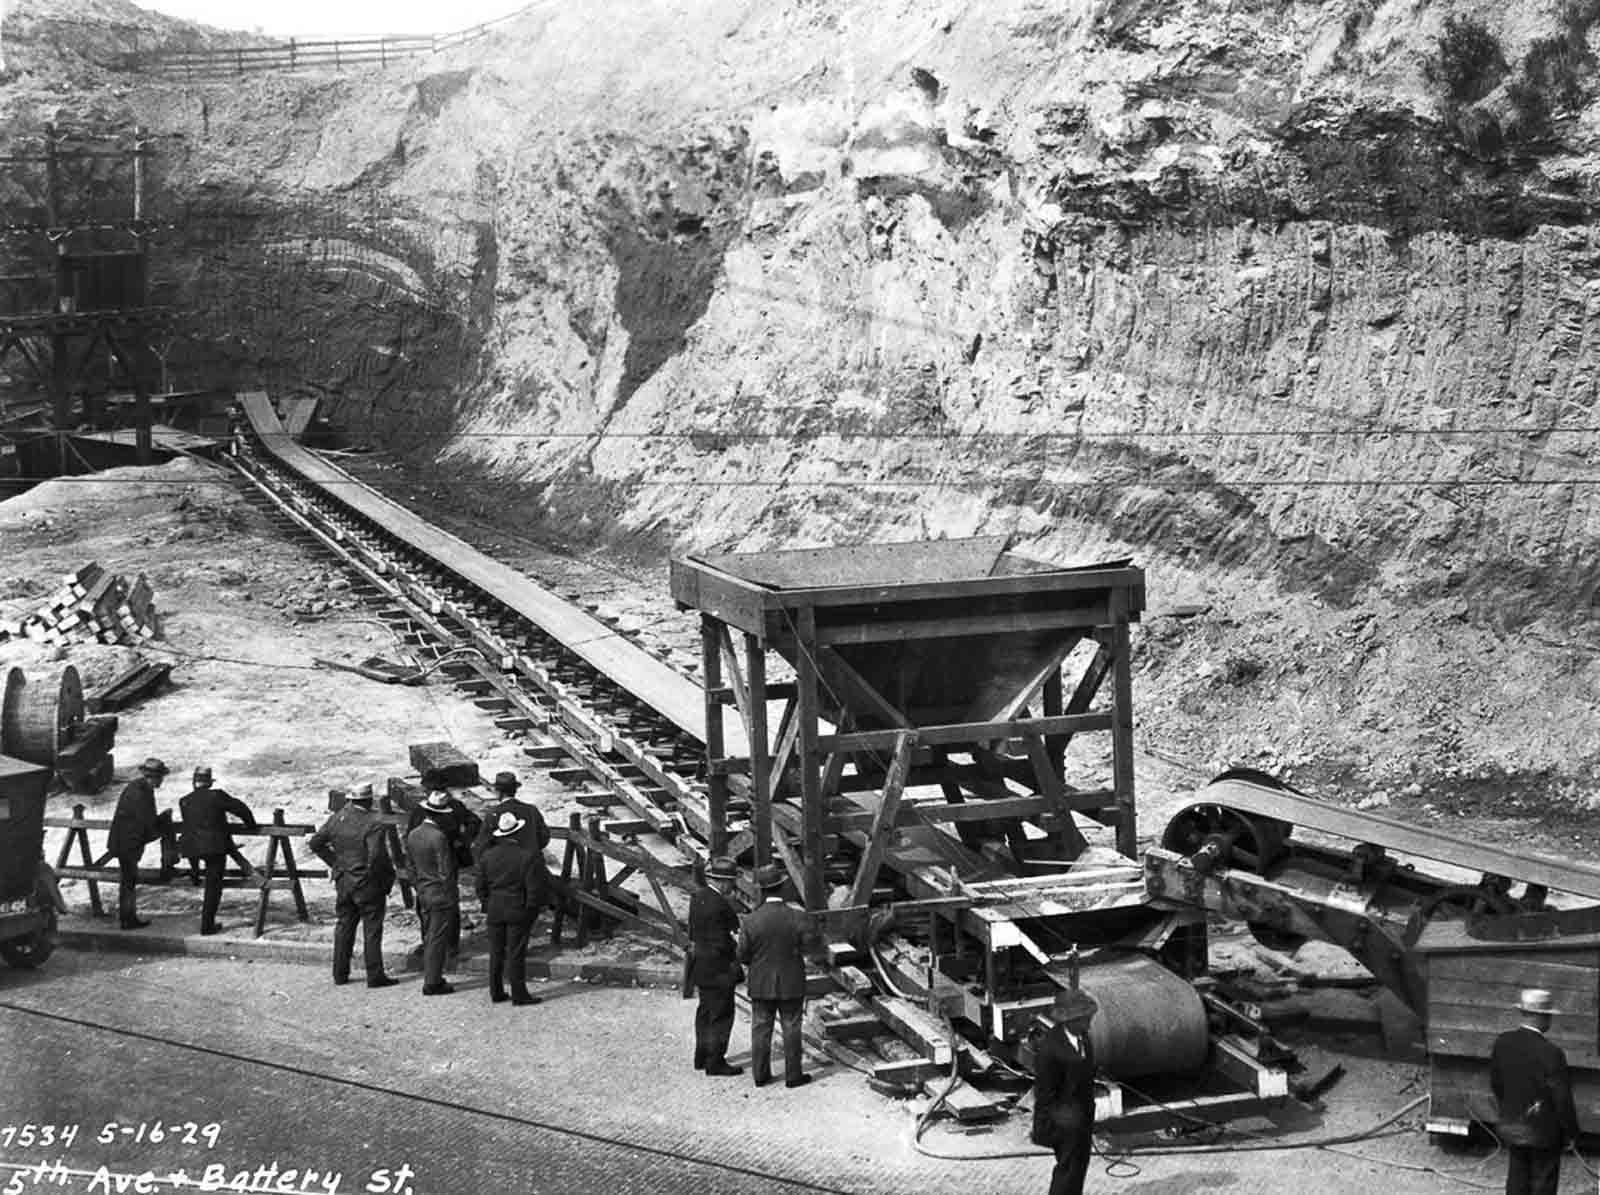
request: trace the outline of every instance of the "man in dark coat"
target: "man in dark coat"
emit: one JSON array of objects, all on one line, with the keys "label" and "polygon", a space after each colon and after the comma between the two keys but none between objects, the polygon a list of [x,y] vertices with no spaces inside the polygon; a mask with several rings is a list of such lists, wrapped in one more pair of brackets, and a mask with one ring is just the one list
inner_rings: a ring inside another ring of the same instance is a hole
[{"label": "man in dark coat", "polygon": [[220,931],[216,920],[220,904],[225,869],[229,853],[235,849],[227,818],[230,813],[251,830],[258,826],[252,813],[244,803],[223,790],[213,787],[213,773],[209,766],[195,768],[193,776],[193,790],[179,802],[182,827],[179,846],[184,856],[200,864],[204,884],[200,933],[210,935]]},{"label": "man in dark coat", "polygon": [[1058,991],[1051,1013],[1052,1024],[1036,1044],[1034,1065],[1035,1081],[1032,1141],[1053,1150],[1056,1158],[1049,1195],[1081,1195],[1091,1154],[1095,1096],[1093,1052],[1088,1031],[1096,1006],[1091,997],[1075,988]]},{"label": "man in dark coat", "polygon": [[531,931],[541,908],[549,901],[550,879],[541,851],[526,850],[518,841],[528,824],[511,811],[501,812],[489,841],[479,856],[476,889],[486,917],[490,950],[489,992],[492,1003],[506,1001],[505,981],[508,977],[512,1004],[523,1006],[540,1003],[540,998],[529,994],[525,972],[526,954]]},{"label": "man in dark coat", "polygon": [[1546,1038],[1555,1011],[1551,992],[1541,989],[1526,989],[1520,993],[1521,1026],[1498,1036],[1491,1051],[1490,1083],[1500,1111],[1496,1129],[1508,1153],[1506,1195],[1554,1195],[1558,1191],[1562,1153],[1578,1136],[1578,1123],[1565,1052]]},{"label": "man in dark coat", "polygon": [[328,865],[334,877],[336,894],[336,924],[333,951],[333,982],[337,985],[348,983],[358,920],[363,930],[364,963],[368,988],[384,988],[398,982],[385,973],[382,952],[382,937],[387,898],[397,876],[384,825],[373,811],[373,789],[365,784],[346,801],[308,841],[308,848]]},{"label": "man in dark coat", "polygon": [[504,814],[510,813],[523,824],[516,837],[517,844],[527,851],[541,854],[550,841],[550,833],[542,813],[534,806],[516,799],[515,794],[521,785],[513,773],[499,772],[492,783],[497,796],[497,803],[487,809],[472,849],[473,858],[481,859],[483,852],[492,842]]},{"label": "man in dark coat", "polygon": [[779,892],[787,879],[781,869],[769,865],[757,871],[757,884],[763,893],[763,903],[745,918],[738,936],[737,959],[748,966],[748,993],[752,1008],[752,1076],[757,1087],[771,1082],[771,1043],[775,1018],[782,1023],[786,1086],[797,1087],[810,1083],[812,1076],[803,1072],[801,1028],[806,982],[805,956],[816,949],[816,936],[809,916],[801,909],[784,902]]},{"label": "man in dark coat", "polygon": [[[125,787],[114,810],[107,840],[108,851],[117,858],[119,869],[118,905],[120,928],[135,929],[148,926],[150,922],[137,917],[136,892],[139,865],[146,845],[159,839],[170,839],[172,822],[170,810],[157,814],[154,790],[160,786],[169,770],[162,760],[152,757],[139,766],[139,775]],[[164,853],[162,869],[167,870],[168,862]]]},{"label": "man in dark coat", "polygon": [[[458,798],[443,789],[427,794],[443,802],[443,808],[434,810],[431,817],[444,833],[455,857],[458,868],[470,868],[474,861],[474,845],[484,824],[483,820]],[[446,965],[453,969],[458,961],[460,946],[460,924],[459,915],[453,924],[446,949]],[[423,804],[419,803],[410,812],[407,827],[408,833],[423,822],[425,815]]]},{"label": "man in dark coat", "polygon": [[707,861],[704,883],[692,894],[688,917],[690,956],[687,962],[686,985],[696,988],[698,997],[695,1019],[694,1067],[712,1076],[737,1076],[744,1068],[728,1064],[725,1057],[734,1023],[735,987],[741,977],[737,957],[738,916],[728,898],[738,874],[736,865],[731,858],[717,857]]},{"label": "man in dark coat", "polygon": [[423,949],[424,995],[445,995],[456,989],[443,978],[451,939],[459,934],[459,897],[457,856],[443,823],[451,814],[449,799],[443,792],[432,792],[419,806],[425,817],[407,836],[405,846],[412,873],[417,907],[422,924]]}]

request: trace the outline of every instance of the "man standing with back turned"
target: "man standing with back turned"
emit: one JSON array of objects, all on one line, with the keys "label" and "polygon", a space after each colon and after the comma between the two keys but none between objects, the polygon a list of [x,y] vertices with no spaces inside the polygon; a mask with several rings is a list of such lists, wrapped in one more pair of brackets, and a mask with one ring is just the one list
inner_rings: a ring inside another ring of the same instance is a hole
[{"label": "man standing with back turned", "polygon": [[253,830],[257,827],[256,819],[244,803],[223,790],[213,787],[213,771],[208,765],[194,769],[192,791],[181,799],[179,804],[182,827],[180,843],[183,854],[202,868],[204,883],[200,928],[202,936],[219,932],[217,920],[227,859],[236,846],[229,830],[228,815],[233,815],[247,828]]},{"label": "man standing with back turned", "polygon": [[384,824],[373,811],[374,792],[370,783],[357,790],[308,841],[308,848],[328,865],[334,877],[336,894],[336,923],[333,951],[333,983],[341,986],[349,981],[357,923],[362,925],[364,961],[368,988],[385,988],[398,982],[385,973],[382,952],[382,938],[387,898],[396,878],[394,862],[390,857]]},{"label": "man standing with back turned", "polygon": [[1555,1010],[1550,991],[1528,988],[1520,993],[1521,1027],[1500,1034],[1491,1052],[1490,1084],[1500,1109],[1496,1129],[1508,1152],[1506,1195],[1557,1195],[1562,1151],[1577,1138],[1578,1124],[1565,1052],[1546,1038]]},{"label": "man standing with back turned", "polygon": [[443,978],[450,942],[459,935],[459,887],[457,854],[444,825],[453,817],[449,796],[440,790],[428,794],[418,807],[424,815],[420,824],[407,835],[405,847],[410,862],[423,941],[424,996],[452,994],[456,989]]},{"label": "man standing with back turned", "polygon": [[806,985],[805,955],[813,949],[815,936],[806,912],[784,902],[779,892],[786,880],[782,870],[770,864],[757,870],[757,885],[763,891],[764,902],[744,919],[738,939],[738,959],[749,967],[748,992],[752,1008],[752,1076],[758,1088],[771,1082],[771,1042],[775,1019],[781,1021],[785,1063],[786,1087],[795,1088],[811,1083],[812,1076],[803,1072],[801,1027]]}]

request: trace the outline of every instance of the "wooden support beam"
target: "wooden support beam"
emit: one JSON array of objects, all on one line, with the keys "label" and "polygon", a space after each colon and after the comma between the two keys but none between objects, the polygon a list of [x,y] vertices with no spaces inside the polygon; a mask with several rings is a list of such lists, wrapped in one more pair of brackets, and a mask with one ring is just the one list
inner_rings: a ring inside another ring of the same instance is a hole
[{"label": "wooden support beam", "polygon": [[1125,593],[1119,592],[1112,596],[1117,618],[1111,633],[1113,684],[1113,712],[1112,742],[1113,784],[1119,816],[1115,834],[1117,849],[1128,858],[1138,858],[1135,800],[1135,769],[1133,749],[1133,707],[1131,677],[1131,642]]},{"label": "wooden support beam", "polygon": [[826,908],[826,890],[823,873],[825,858],[823,843],[825,810],[822,796],[818,724],[821,712],[818,685],[816,616],[814,608],[805,605],[798,612],[796,631],[796,667],[799,690],[799,758],[804,829],[801,855],[805,868],[805,882],[802,887],[803,902],[808,911]]},{"label": "wooden support beam", "polygon": [[1024,612],[943,619],[922,619],[848,624],[821,628],[817,642],[828,645],[841,644],[857,645],[880,642],[917,641],[943,637],[1036,633],[1040,631],[1091,628],[1109,622],[1106,604],[1098,602],[1087,606],[1028,613]]},{"label": "wooden support beam", "polygon": [[1068,803],[1064,782],[1049,757],[1043,736],[1030,732],[1025,737],[1037,784],[1058,819],[1059,824],[1056,828],[1072,858],[1076,858],[1087,846],[1086,840],[1074,822]]},{"label": "wooden support beam", "polygon": [[[990,742],[1018,737],[1031,731],[1046,735],[1107,730],[1113,725],[1113,714],[1107,712],[1048,718],[1015,719],[1004,721],[947,724],[917,727],[918,740],[927,745]],[[883,751],[893,747],[898,730],[883,730],[819,736],[817,746],[820,750]]]},{"label": "wooden support beam", "polygon": [[954,1058],[954,1046],[946,1032],[943,1023],[921,1008],[906,1000],[891,996],[874,996],[870,1003],[897,1036],[921,1052],[928,1062],[948,1068]]},{"label": "wooden support beam", "polygon": [[756,636],[746,633],[744,637],[748,691],[746,695],[746,735],[750,751],[751,795],[756,867],[764,866],[771,860],[767,847],[772,840],[771,807],[774,786],[770,755],[768,725],[768,703],[765,647]]},{"label": "wooden support beam", "polygon": [[779,721],[770,769],[771,783],[774,796],[779,795],[783,785],[785,774],[791,762],[798,743],[799,731],[799,709],[798,686],[795,695],[787,700]]},{"label": "wooden support beam", "polygon": [[[707,761],[721,759],[726,753],[721,704],[713,695],[713,691],[722,686],[721,623],[710,614],[701,614],[702,664],[705,691],[704,706],[704,730]],[[728,783],[726,775],[713,772],[707,777],[710,828],[709,843],[713,854],[721,854],[726,848]]]},{"label": "wooden support beam", "polygon": [[881,802],[876,812],[851,890],[849,904],[864,904],[868,902],[891,835],[894,829],[915,740],[914,731],[902,730],[899,734],[885,783]]}]

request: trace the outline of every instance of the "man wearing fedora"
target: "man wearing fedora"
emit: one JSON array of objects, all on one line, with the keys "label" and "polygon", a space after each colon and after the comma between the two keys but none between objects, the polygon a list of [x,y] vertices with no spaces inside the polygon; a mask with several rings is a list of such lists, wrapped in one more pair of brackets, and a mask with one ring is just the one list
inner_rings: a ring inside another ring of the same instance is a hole
[{"label": "man wearing fedora", "polygon": [[336,921],[333,950],[333,983],[343,985],[349,981],[357,924],[361,924],[367,987],[385,988],[398,982],[385,973],[382,952],[382,935],[388,895],[396,880],[396,868],[390,856],[385,826],[373,810],[374,793],[370,783],[359,787],[308,841],[308,848],[328,865],[335,881]]},{"label": "man wearing fedora", "polygon": [[550,878],[541,852],[525,848],[519,841],[529,824],[510,810],[499,813],[489,841],[479,855],[476,889],[486,917],[490,955],[489,993],[494,1004],[507,1000],[505,985],[509,978],[510,999],[515,1007],[540,1003],[540,998],[529,994],[525,972],[526,956],[531,930],[542,907],[549,901]]},{"label": "man wearing fedora", "polygon": [[1035,1083],[1031,1140],[1054,1151],[1055,1159],[1049,1195],[1081,1195],[1090,1158],[1095,1107],[1094,1064],[1088,1029],[1097,1007],[1093,999],[1076,987],[1058,990],[1050,1012],[1051,1026],[1036,1042],[1034,1063]]},{"label": "man wearing fedora", "polygon": [[764,1086],[771,1081],[771,1043],[775,1019],[781,1021],[787,1086],[792,1088],[811,1083],[811,1076],[803,1072],[801,1028],[806,982],[805,956],[816,949],[816,937],[808,914],[784,901],[779,893],[787,879],[782,869],[768,864],[757,871],[756,881],[763,894],[762,904],[745,918],[738,935],[737,958],[748,967],[748,993],[752,1008],[752,1074],[756,1086]]},{"label": "man wearing fedora", "polygon": [[[737,953],[738,918],[728,898],[738,874],[735,862],[726,856],[709,859],[704,870],[704,881],[692,895],[688,916],[690,951],[686,964],[685,985],[697,989],[698,999],[695,1017],[694,1067],[710,1076],[738,1076],[743,1068],[729,1064],[725,1058],[735,1018],[735,988],[741,976]],[[768,1040],[770,1049],[770,1025],[768,1021]]]},{"label": "man wearing fedora", "polygon": [[162,760],[151,756],[139,766],[139,775],[126,786],[120,795],[112,817],[106,848],[117,859],[119,868],[118,908],[120,929],[135,929],[149,926],[149,921],[138,918],[136,906],[136,892],[139,865],[146,845],[159,839],[163,841],[162,874],[166,875],[170,866],[167,847],[175,848],[172,838],[172,817],[170,811],[156,812],[155,792],[170,770]]},{"label": "man wearing fedora", "polygon": [[1550,991],[1528,988],[1520,993],[1521,1025],[1498,1036],[1491,1051],[1490,1085],[1499,1107],[1496,1130],[1508,1153],[1506,1195],[1554,1195],[1558,1191],[1562,1153],[1577,1137],[1578,1125],[1569,1072],[1564,1052],[1546,1037],[1556,1009]]},{"label": "man wearing fedora", "polygon": [[227,858],[236,846],[229,830],[228,815],[232,815],[248,829],[255,829],[258,823],[245,803],[215,786],[212,768],[201,765],[193,771],[193,790],[179,801],[182,828],[180,847],[184,856],[201,867],[204,884],[200,926],[202,936],[218,933],[217,919]]},{"label": "man wearing fedora", "polygon": [[459,898],[457,854],[443,823],[452,816],[449,796],[441,790],[428,794],[418,807],[422,813],[422,820],[406,837],[405,847],[412,872],[418,912],[421,920],[424,982],[423,994],[427,996],[450,994],[456,989],[444,979],[446,956],[452,941],[459,933]]},{"label": "man wearing fedora", "polygon": [[473,858],[481,860],[483,853],[493,840],[504,814],[511,813],[523,824],[516,836],[516,842],[525,850],[541,854],[550,841],[550,832],[540,811],[534,805],[518,800],[515,795],[521,785],[513,773],[503,770],[494,777],[493,786],[496,796],[496,803],[487,809],[479,832],[473,846]]}]

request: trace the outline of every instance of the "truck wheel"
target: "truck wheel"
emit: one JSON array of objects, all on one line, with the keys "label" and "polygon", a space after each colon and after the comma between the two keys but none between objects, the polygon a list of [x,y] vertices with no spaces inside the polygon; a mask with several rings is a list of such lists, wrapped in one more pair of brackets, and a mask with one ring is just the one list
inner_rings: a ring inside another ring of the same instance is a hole
[{"label": "truck wheel", "polygon": [[0,954],[11,966],[26,969],[33,969],[43,964],[54,950],[58,920],[54,905],[46,905],[46,923],[43,928],[28,935],[0,943]]}]

